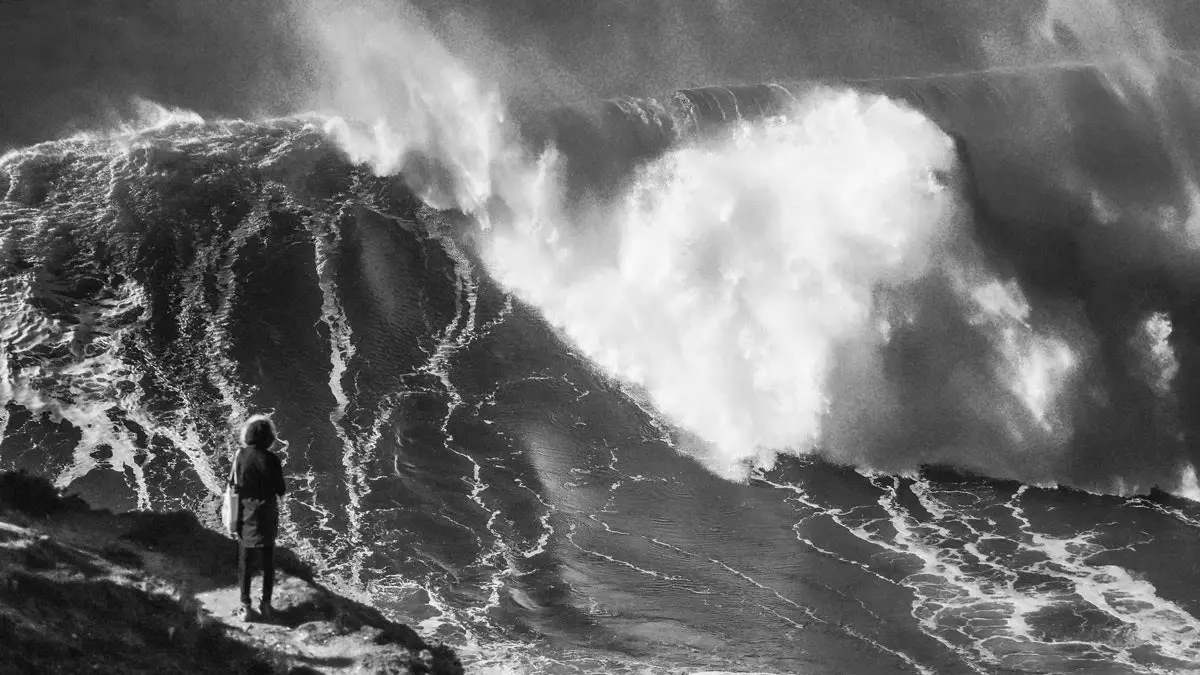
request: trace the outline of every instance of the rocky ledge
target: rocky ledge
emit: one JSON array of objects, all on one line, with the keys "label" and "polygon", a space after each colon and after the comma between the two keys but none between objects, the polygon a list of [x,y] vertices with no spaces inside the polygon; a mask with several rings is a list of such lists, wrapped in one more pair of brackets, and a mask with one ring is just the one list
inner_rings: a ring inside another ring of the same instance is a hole
[{"label": "rocky ledge", "polygon": [[287,549],[277,549],[276,611],[270,622],[241,622],[237,618],[236,544],[204,526],[190,513],[133,512],[120,514],[92,509],[76,498],[62,496],[47,481],[21,473],[0,474],[0,673],[218,673],[291,674],[312,673],[461,674],[464,670],[451,647],[428,644],[410,627],[389,620],[375,609],[342,596],[321,585],[307,565]]}]

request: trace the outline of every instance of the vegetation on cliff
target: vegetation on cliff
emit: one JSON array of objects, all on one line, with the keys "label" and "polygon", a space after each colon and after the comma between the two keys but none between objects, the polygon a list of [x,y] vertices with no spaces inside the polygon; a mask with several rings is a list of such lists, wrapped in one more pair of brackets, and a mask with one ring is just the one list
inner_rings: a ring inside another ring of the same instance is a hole
[{"label": "vegetation on cliff", "polygon": [[410,627],[390,621],[375,609],[333,593],[322,585],[305,563],[287,549],[277,549],[276,615],[270,623],[241,623],[231,615],[237,606],[235,542],[203,526],[192,513],[135,512],[120,514],[93,510],[77,498],[62,495],[46,480],[16,471],[0,475],[0,673],[383,673],[462,674],[463,668],[451,647],[428,644]]}]

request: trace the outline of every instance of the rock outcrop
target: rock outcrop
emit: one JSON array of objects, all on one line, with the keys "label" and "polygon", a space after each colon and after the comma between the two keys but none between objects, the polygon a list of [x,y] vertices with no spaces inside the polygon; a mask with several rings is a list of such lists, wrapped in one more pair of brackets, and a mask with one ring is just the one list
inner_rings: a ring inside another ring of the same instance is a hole
[{"label": "rock outcrop", "polygon": [[47,481],[20,473],[0,474],[0,673],[358,673],[459,675],[464,671],[452,648],[429,644],[410,628],[390,620],[371,607],[339,595],[322,585],[307,565],[287,549],[277,549],[276,612],[270,621],[242,622],[233,615],[238,606],[235,542],[203,526],[192,513],[135,512],[120,514],[93,510],[77,499],[61,496]]}]

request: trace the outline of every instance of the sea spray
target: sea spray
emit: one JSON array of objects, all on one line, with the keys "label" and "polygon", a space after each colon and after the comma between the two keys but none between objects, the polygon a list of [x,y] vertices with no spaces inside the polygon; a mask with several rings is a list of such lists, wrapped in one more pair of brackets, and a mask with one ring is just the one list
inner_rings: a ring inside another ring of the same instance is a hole
[{"label": "sea spray", "polygon": [[[539,217],[520,221],[491,237],[484,256],[496,277],[538,308],[604,370],[645,390],[661,412],[705,441],[696,451],[714,472],[740,479],[751,466],[770,466],[777,451],[806,452],[822,444],[825,419],[836,415],[826,385],[838,353],[851,342],[868,351],[884,348],[892,330],[877,308],[878,299],[945,268],[951,242],[964,222],[955,193],[939,177],[954,168],[952,142],[924,116],[884,98],[843,91],[817,90],[791,115],[738,126],[726,140],[677,148],[640,169],[624,197],[609,207],[603,229],[550,226]],[[868,388],[889,386],[882,371],[857,384]],[[1053,396],[1040,382],[1031,381],[1029,398]],[[961,277],[959,293],[966,296],[977,290]]]},{"label": "sea spray", "polygon": [[367,163],[380,175],[401,174],[410,188],[430,206],[443,209],[456,208],[482,217],[489,199],[496,191],[493,181],[506,174],[496,166],[504,161],[503,154],[513,148],[499,92],[474,77],[428,30],[420,14],[406,3],[368,3],[356,8],[337,8],[331,3],[315,2],[305,6],[311,18],[313,47],[320,56],[325,83],[314,104],[329,116],[325,129],[355,163]]},{"label": "sea spray", "polygon": [[[1071,439],[1070,425],[1055,405],[1075,364],[1070,346],[1029,326],[1030,307],[1017,283],[993,273],[973,238],[970,206],[961,199],[963,180],[953,142],[927,117],[885,97],[814,87],[786,115],[732,124],[727,134],[677,146],[635,168],[616,197],[574,203],[566,187],[572,160],[551,146],[535,152],[519,143],[499,98],[458,66],[450,56],[432,49],[413,65],[395,68],[412,106],[363,128],[336,117],[325,128],[354,161],[369,162],[377,173],[397,173],[429,203],[470,213],[481,224],[480,250],[491,275],[541,312],[602,369],[639,390],[690,439],[681,445],[719,475],[741,480],[754,467],[770,467],[777,452],[805,453],[818,449],[843,462],[904,471],[925,462],[945,462],[1013,477],[1029,454],[1058,448]],[[898,351],[935,351],[965,340],[982,347],[957,350],[964,363],[947,387],[890,367]],[[351,71],[362,74],[372,51],[365,47],[349,51]],[[454,81],[439,85],[404,68],[435,68]],[[913,447],[892,443],[895,432],[905,426]],[[451,99],[455,104],[437,112],[426,106]],[[917,320],[944,311],[955,320]],[[426,87],[451,86],[450,99]]]},{"label": "sea spray", "polygon": [[[1078,279],[1180,266],[1190,249],[1190,204],[1169,201],[1174,183],[1108,170],[1108,148],[1153,154],[1142,133],[1159,128],[1172,139],[1186,126],[1164,99],[1172,60],[1157,52],[1121,68],[1077,63],[1061,69],[964,73],[864,87],[874,93],[801,84],[788,88],[785,109],[746,105],[758,118],[727,117],[710,130],[642,148],[637,119],[599,121],[589,129],[586,114],[557,133],[527,137],[497,88],[479,80],[435,39],[418,16],[387,19],[402,8],[340,14],[317,33],[334,81],[325,129],[351,159],[401,179],[430,206],[467,212],[480,227],[454,236],[474,240],[490,274],[541,313],[602,370],[629,385],[677,428],[676,445],[722,476],[741,478],[751,466],[770,466],[776,453],[818,451],[837,461],[890,472],[940,463],[1037,484],[1065,483],[1118,494],[1176,483],[1183,458],[1173,376],[1151,385],[1160,426],[1142,431],[1141,394],[1129,390],[1131,365],[1139,386],[1149,378],[1145,365],[1163,354],[1177,354],[1175,370],[1186,371],[1188,334],[1169,296],[1138,311],[1159,313],[1175,327],[1147,359],[1135,352],[1152,346],[1105,304],[1112,293],[1083,294]],[[1165,461],[1141,462],[1106,448],[1150,437]],[[1190,162],[1181,149],[1167,154],[1181,190],[1193,195]],[[1047,13],[1049,36],[1076,29],[1074,13]],[[579,188],[597,170],[605,176],[602,187]],[[1079,108],[1103,93],[1105,106]],[[1059,249],[1086,231],[1077,249]],[[1128,114],[1144,103],[1149,117]],[[1127,344],[1132,360],[1113,350]],[[1105,120],[1123,124],[1114,135]]]},{"label": "sea spray", "polygon": [[[875,295],[922,278],[939,264],[939,245],[955,225],[955,196],[934,175],[950,170],[955,161],[952,142],[926,117],[881,97],[825,90],[814,93],[790,116],[733,125],[730,137],[676,148],[636,169],[617,198],[583,205],[568,202],[565,186],[571,168],[554,147],[531,149],[522,146],[498,96],[470,75],[417,21],[369,22],[366,14],[340,17],[318,33],[334,70],[345,75],[333,98],[346,117],[333,118],[325,128],[355,162],[367,162],[380,174],[399,174],[428,204],[469,212],[489,232],[481,238],[481,253],[492,275],[538,309],[603,370],[646,391],[651,402],[675,424],[703,440],[695,452],[719,475],[741,479],[752,466],[769,466],[776,451],[807,452],[819,444],[830,405],[826,384],[838,348],[855,340],[875,349],[888,340],[875,315]],[[878,371],[862,387],[886,385]]]}]

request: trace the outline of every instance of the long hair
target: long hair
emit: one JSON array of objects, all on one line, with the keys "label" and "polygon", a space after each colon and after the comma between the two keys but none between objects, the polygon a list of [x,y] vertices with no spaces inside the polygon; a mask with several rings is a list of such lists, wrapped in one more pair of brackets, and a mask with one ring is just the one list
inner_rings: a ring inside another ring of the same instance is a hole
[{"label": "long hair", "polygon": [[255,446],[265,450],[273,445],[277,438],[276,428],[272,420],[266,414],[257,414],[250,417],[241,427],[240,438],[242,446]]}]

